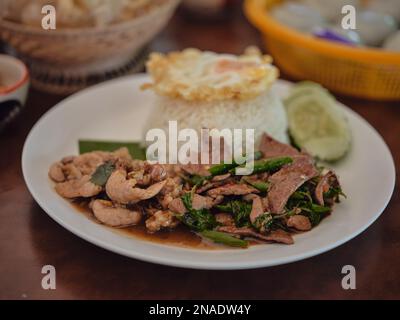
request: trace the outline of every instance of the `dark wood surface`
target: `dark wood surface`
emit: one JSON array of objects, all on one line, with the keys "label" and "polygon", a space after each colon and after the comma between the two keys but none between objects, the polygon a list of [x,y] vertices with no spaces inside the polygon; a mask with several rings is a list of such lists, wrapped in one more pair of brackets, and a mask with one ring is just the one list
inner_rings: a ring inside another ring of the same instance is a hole
[{"label": "dark wood surface", "polygon": [[[21,171],[21,154],[24,141],[29,131],[42,114],[63,98],[31,90],[26,109],[18,120],[0,134],[0,299],[216,299],[277,299],[282,298],[351,299],[362,298],[371,299],[400,299],[400,197],[398,186],[389,205],[383,214],[370,228],[354,239],[334,250],[300,262],[264,269],[236,271],[201,271],[168,267],[143,262],[117,255],[97,247],[75,236],[53,221],[34,201],[26,188]],[[238,12],[231,22],[202,24],[192,23],[176,15],[170,25],[153,42],[152,49],[165,51],[190,47],[226,52],[239,53],[249,44],[262,45],[258,34]],[[338,97],[375,127],[389,145],[398,169],[400,165],[400,103],[388,103],[370,102]],[[46,291],[41,288],[41,267],[47,264],[55,265],[57,272],[57,289]],[[355,266],[357,271],[357,290],[344,291],[341,286],[341,268],[349,264]]]}]

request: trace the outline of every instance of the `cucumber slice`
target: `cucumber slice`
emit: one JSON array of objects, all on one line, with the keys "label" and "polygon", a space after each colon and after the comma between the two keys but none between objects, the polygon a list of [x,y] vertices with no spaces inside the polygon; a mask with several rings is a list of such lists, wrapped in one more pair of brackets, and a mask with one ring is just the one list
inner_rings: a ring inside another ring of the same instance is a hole
[{"label": "cucumber slice", "polygon": [[295,99],[300,96],[305,95],[309,95],[313,93],[314,92],[324,92],[329,95],[329,92],[323,87],[319,84],[314,82],[308,81],[303,81],[298,83],[291,89],[290,96],[286,98],[285,103],[289,103],[291,100]]},{"label": "cucumber slice", "polygon": [[311,84],[307,83],[296,86],[290,96],[285,101],[288,115],[289,129],[292,137],[294,141],[299,147],[303,148],[313,156],[325,161],[334,161],[343,157],[349,149],[351,141],[351,135],[347,121],[342,111],[338,105],[334,97],[330,95],[327,91],[318,85]]}]

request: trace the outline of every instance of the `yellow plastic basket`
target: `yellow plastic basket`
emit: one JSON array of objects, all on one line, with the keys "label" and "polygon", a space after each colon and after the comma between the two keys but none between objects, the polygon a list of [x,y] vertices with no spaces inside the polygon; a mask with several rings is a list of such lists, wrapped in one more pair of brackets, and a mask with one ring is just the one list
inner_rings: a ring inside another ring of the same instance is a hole
[{"label": "yellow plastic basket", "polygon": [[244,7],[246,15],[253,25],[257,27],[263,34],[265,43],[269,52],[273,57],[276,64],[280,67],[282,71],[299,80],[311,80],[320,83],[332,91],[342,94],[369,99],[384,100],[400,100],[400,54],[377,49],[353,47],[315,38],[287,27],[274,20],[268,13],[270,8],[283,0],[245,0]]}]

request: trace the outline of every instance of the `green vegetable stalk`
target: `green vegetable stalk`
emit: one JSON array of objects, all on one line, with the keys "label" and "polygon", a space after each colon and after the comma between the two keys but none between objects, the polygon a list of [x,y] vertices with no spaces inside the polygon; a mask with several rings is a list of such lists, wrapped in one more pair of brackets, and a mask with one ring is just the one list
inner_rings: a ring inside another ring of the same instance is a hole
[{"label": "green vegetable stalk", "polygon": [[306,184],[294,193],[290,198],[287,204],[287,208],[290,210],[295,209],[301,209],[301,214],[309,218],[310,221],[313,227],[314,226],[318,225],[324,216],[325,216],[331,212],[331,207],[327,206],[322,206],[315,203],[311,194],[313,189],[308,190],[309,186]]},{"label": "green vegetable stalk", "polygon": [[248,184],[255,188],[261,192],[267,192],[268,190],[269,184],[268,182],[260,181],[253,181],[249,179],[245,178],[243,180]]},{"label": "green vegetable stalk", "polygon": [[293,162],[292,158],[288,157],[280,157],[282,158],[278,158],[266,160],[260,160],[255,162],[254,165],[253,174],[257,174],[259,173],[275,171],[279,169],[283,166],[287,164],[289,164]]},{"label": "green vegetable stalk", "polygon": [[[225,174],[229,172],[240,165],[235,162],[234,160],[231,164],[227,164],[223,163],[221,164],[215,165],[209,169],[209,171],[213,177],[214,176]],[[257,160],[261,158],[262,157],[262,153],[260,151],[256,151],[253,156],[252,158],[255,160]],[[250,160],[250,157],[247,157],[247,161]]]},{"label": "green vegetable stalk", "polygon": [[237,238],[223,232],[214,231],[210,230],[206,230],[202,232],[201,231],[201,235],[213,241],[213,242],[223,244],[228,246],[245,248],[249,245],[248,241]]}]

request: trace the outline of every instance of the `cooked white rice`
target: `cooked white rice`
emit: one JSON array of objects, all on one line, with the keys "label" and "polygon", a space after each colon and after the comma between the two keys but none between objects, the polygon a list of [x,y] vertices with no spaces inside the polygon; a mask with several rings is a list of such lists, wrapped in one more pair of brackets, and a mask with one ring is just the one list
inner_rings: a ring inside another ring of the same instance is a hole
[{"label": "cooked white rice", "polygon": [[195,129],[200,137],[200,130],[203,128],[213,129],[214,128],[221,130],[226,128],[233,129],[255,129],[255,135],[256,147],[262,134],[265,132],[281,142],[288,143],[287,127],[288,128],[286,113],[285,109],[280,99],[271,92],[267,92],[255,98],[247,100],[236,100],[232,99],[226,100],[208,102],[190,101],[178,98],[176,99],[160,95],[156,95],[155,109],[150,118],[145,129],[144,137],[149,129],[156,128],[163,129],[168,134],[169,121],[176,120],[178,124],[178,130],[188,128]]}]

